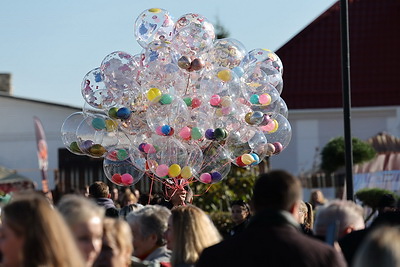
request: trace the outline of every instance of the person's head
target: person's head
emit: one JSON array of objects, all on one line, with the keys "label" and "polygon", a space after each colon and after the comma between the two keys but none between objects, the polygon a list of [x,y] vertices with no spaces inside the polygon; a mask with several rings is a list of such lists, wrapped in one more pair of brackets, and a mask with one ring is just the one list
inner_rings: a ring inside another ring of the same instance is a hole
[{"label": "person's head", "polygon": [[183,205],[185,203],[189,203],[192,201],[193,195],[192,191],[188,184],[185,185],[181,184],[177,184],[172,181],[173,180],[167,179],[165,183],[164,185],[163,183],[163,190],[164,198],[168,201],[169,201],[175,206]]},{"label": "person's head", "polygon": [[321,205],[323,205],[326,201],[323,194],[321,190],[313,190],[310,196],[310,202],[314,209],[318,206]]},{"label": "person's head", "polygon": [[256,213],[266,209],[289,211],[297,220],[298,214],[298,208],[302,195],[302,189],[299,180],[287,172],[282,170],[278,170],[265,173],[260,175],[255,184],[253,192],[253,205]]},{"label": "person's head", "polygon": [[378,210],[379,214],[381,214],[390,211],[394,211],[396,208],[396,200],[393,195],[394,194],[383,194],[380,198],[378,204]]},{"label": "person's head", "polygon": [[97,181],[95,182],[89,186],[89,197],[96,198],[109,198],[111,197],[108,185],[105,183],[101,181]]},{"label": "person's head", "polygon": [[236,200],[231,203],[231,216],[232,220],[235,225],[238,225],[242,223],[248,218],[250,217],[250,207],[245,201],[241,200]]},{"label": "person's head", "polygon": [[351,201],[341,200],[333,200],[322,206],[317,209],[316,218],[314,228],[315,234],[322,237],[325,236],[331,224],[332,225],[337,224],[338,238],[340,238],[353,231],[363,229],[365,226],[363,216],[363,208]]},{"label": "person's head", "polygon": [[120,219],[105,218],[104,223],[104,230],[102,247],[101,251],[94,264],[93,267],[124,267],[130,266],[133,249],[132,241],[133,239],[130,227],[129,227],[128,223]]},{"label": "person's head", "polygon": [[400,266],[400,230],[399,226],[395,227],[383,226],[385,227],[380,227],[371,232],[363,241],[360,247],[357,251],[352,266],[357,267],[371,267],[380,266],[384,267],[395,266]]},{"label": "person's head", "polygon": [[168,221],[168,229],[165,234],[167,241],[167,247],[172,250],[171,265],[175,266],[179,264],[195,264],[203,250],[205,248],[220,242],[222,238],[210,218],[200,209],[192,205],[174,207],[171,211],[171,215]]},{"label": "person's head", "polygon": [[169,209],[158,205],[148,205],[136,212],[133,212],[127,215],[126,219],[130,226],[134,237],[133,245],[134,247],[134,251],[133,255],[143,260],[151,253],[156,249],[160,247],[165,245],[164,233],[167,229],[168,219],[171,213]]},{"label": "person's head", "polygon": [[34,193],[25,193],[20,195],[16,195],[12,201],[2,209],[2,222],[0,234],[0,248],[2,256],[2,266],[47,266],[51,267],[78,266],[84,266],[84,262],[75,244],[74,240],[71,236],[71,232],[58,212],[50,206],[49,201],[41,195]]},{"label": "person's head", "polygon": [[70,228],[80,250],[88,266],[91,266],[100,252],[102,243],[103,229],[104,209],[93,202],[89,199],[73,195],[67,195],[62,198],[58,204],[58,209],[64,218]]},{"label": "person's head", "polygon": [[138,201],[135,195],[129,190],[129,191],[124,192],[121,196],[121,206],[123,207],[128,206],[128,205],[137,203]]}]

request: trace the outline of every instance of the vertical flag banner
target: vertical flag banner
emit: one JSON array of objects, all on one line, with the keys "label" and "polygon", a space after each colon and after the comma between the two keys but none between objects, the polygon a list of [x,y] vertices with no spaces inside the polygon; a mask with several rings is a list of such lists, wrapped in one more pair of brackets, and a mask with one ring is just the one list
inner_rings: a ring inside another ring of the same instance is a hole
[{"label": "vertical flag banner", "polygon": [[37,154],[38,158],[39,168],[41,170],[42,176],[42,191],[47,194],[49,192],[47,176],[48,164],[48,151],[45,134],[44,131],[41,121],[35,115],[34,118],[34,123],[36,139],[37,147]]}]

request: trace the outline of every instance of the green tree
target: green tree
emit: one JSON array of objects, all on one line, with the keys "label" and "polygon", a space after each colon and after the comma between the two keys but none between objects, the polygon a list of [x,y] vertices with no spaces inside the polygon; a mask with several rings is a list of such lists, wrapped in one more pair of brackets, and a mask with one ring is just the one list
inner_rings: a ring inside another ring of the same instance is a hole
[{"label": "green tree", "polygon": [[215,29],[216,39],[221,39],[226,38],[230,36],[230,32],[222,25],[218,17],[216,18]]},{"label": "green tree", "polygon": [[258,174],[258,166],[249,169],[237,167],[233,165],[232,166],[231,170],[226,179],[218,183],[211,185],[212,186],[198,182],[191,185],[196,196],[194,199],[194,204],[199,207],[208,212],[223,211],[229,211],[230,206],[230,202],[237,199],[241,199],[247,202],[249,202],[251,198],[255,181]]},{"label": "green tree", "polygon": [[[345,165],[345,152],[344,137],[337,137],[328,142],[324,147],[321,152],[322,160],[321,165],[321,169],[327,172],[327,173],[331,173],[335,171],[339,168]],[[356,164],[362,163],[370,160],[375,157],[376,153],[373,147],[369,144],[360,140],[359,138],[352,138],[353,162]]]},{"label": "green tree", "polygon": [[357,191],[355,195],[357,199],[361,201],[363,205],[369,206],[372,210],[365,220],[366,221],[368,221],[372,216],[377,211],[379,203],[383,195],[388,194],[393,195],[396,199],[400,198],[393,192],[389,190],[378,188],[365,188],[358,191]]}]

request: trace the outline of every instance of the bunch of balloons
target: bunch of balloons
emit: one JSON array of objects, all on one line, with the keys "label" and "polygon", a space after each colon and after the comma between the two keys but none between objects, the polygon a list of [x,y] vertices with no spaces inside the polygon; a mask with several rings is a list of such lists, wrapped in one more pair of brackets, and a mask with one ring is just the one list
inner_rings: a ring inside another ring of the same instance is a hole
[{"label": "bunch of balloons", "polygon": [[284,100],[280,97],[283,87],[283,64],[275,53],[266,49],[254,49],[248,52],[238,40],[228,38],[216,40],[214,27],[206,17],[195,13],[186,14],[174,21],[168,11],[160,8],[151,8],[141,13],[135,22],[134,33],[137,41],[143,48],[140,54],[134,55],[120,51],[113,52],[106,56],[98,67],[88,72],[83,79],[81,90],[85,103],[82,111],[70,115],[64,122],[61,130],[63,142],[68,150],[76,154],[104,159],[104,171],[108,179],[118,185],[133,185],[145,176],[156,177],[160,180],[167,178],[192,182],[196,180],[206,184],[218,183],[228,175],[232,164],[242,167],[255,166],[265,158],[273,156],[283,151],[289,144],[291,137],[291,126],[287,119],[288,110]]}]

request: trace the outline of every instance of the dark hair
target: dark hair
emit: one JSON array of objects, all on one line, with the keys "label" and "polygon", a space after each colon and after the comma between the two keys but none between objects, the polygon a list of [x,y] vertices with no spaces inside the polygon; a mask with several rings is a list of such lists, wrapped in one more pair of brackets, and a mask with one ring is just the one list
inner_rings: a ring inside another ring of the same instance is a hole
[{"label": "dark hair", "polygon": [[257,212],[265,208],[279,210],[284,210],[289,211],[293,204],[301,199],[301,186],[299,180],[286,171],[281,170],[277,170],[262,174],[261,174],[255,184],[253,194],[253,199],[254,207]]},{"label": "dark hair", "polygon": [[396,200],[392,194],[384,194],[379,198],[378,208],[383,208],[388,207],[392,208],[396,207]]},{"label": "dark hair", "polygon": [[242,200],[235,200],[231,202],[230,206],[231,208],[235,205],[245,208],[250,215],[250,211],[251,212],[249,204]]},{"label": "dark hair", "polygon": [[89,190],[89,196],[93,198],[107,198],[109,195],[109,189],[108,185],[101,181],[97,181],[90,185]]}]

